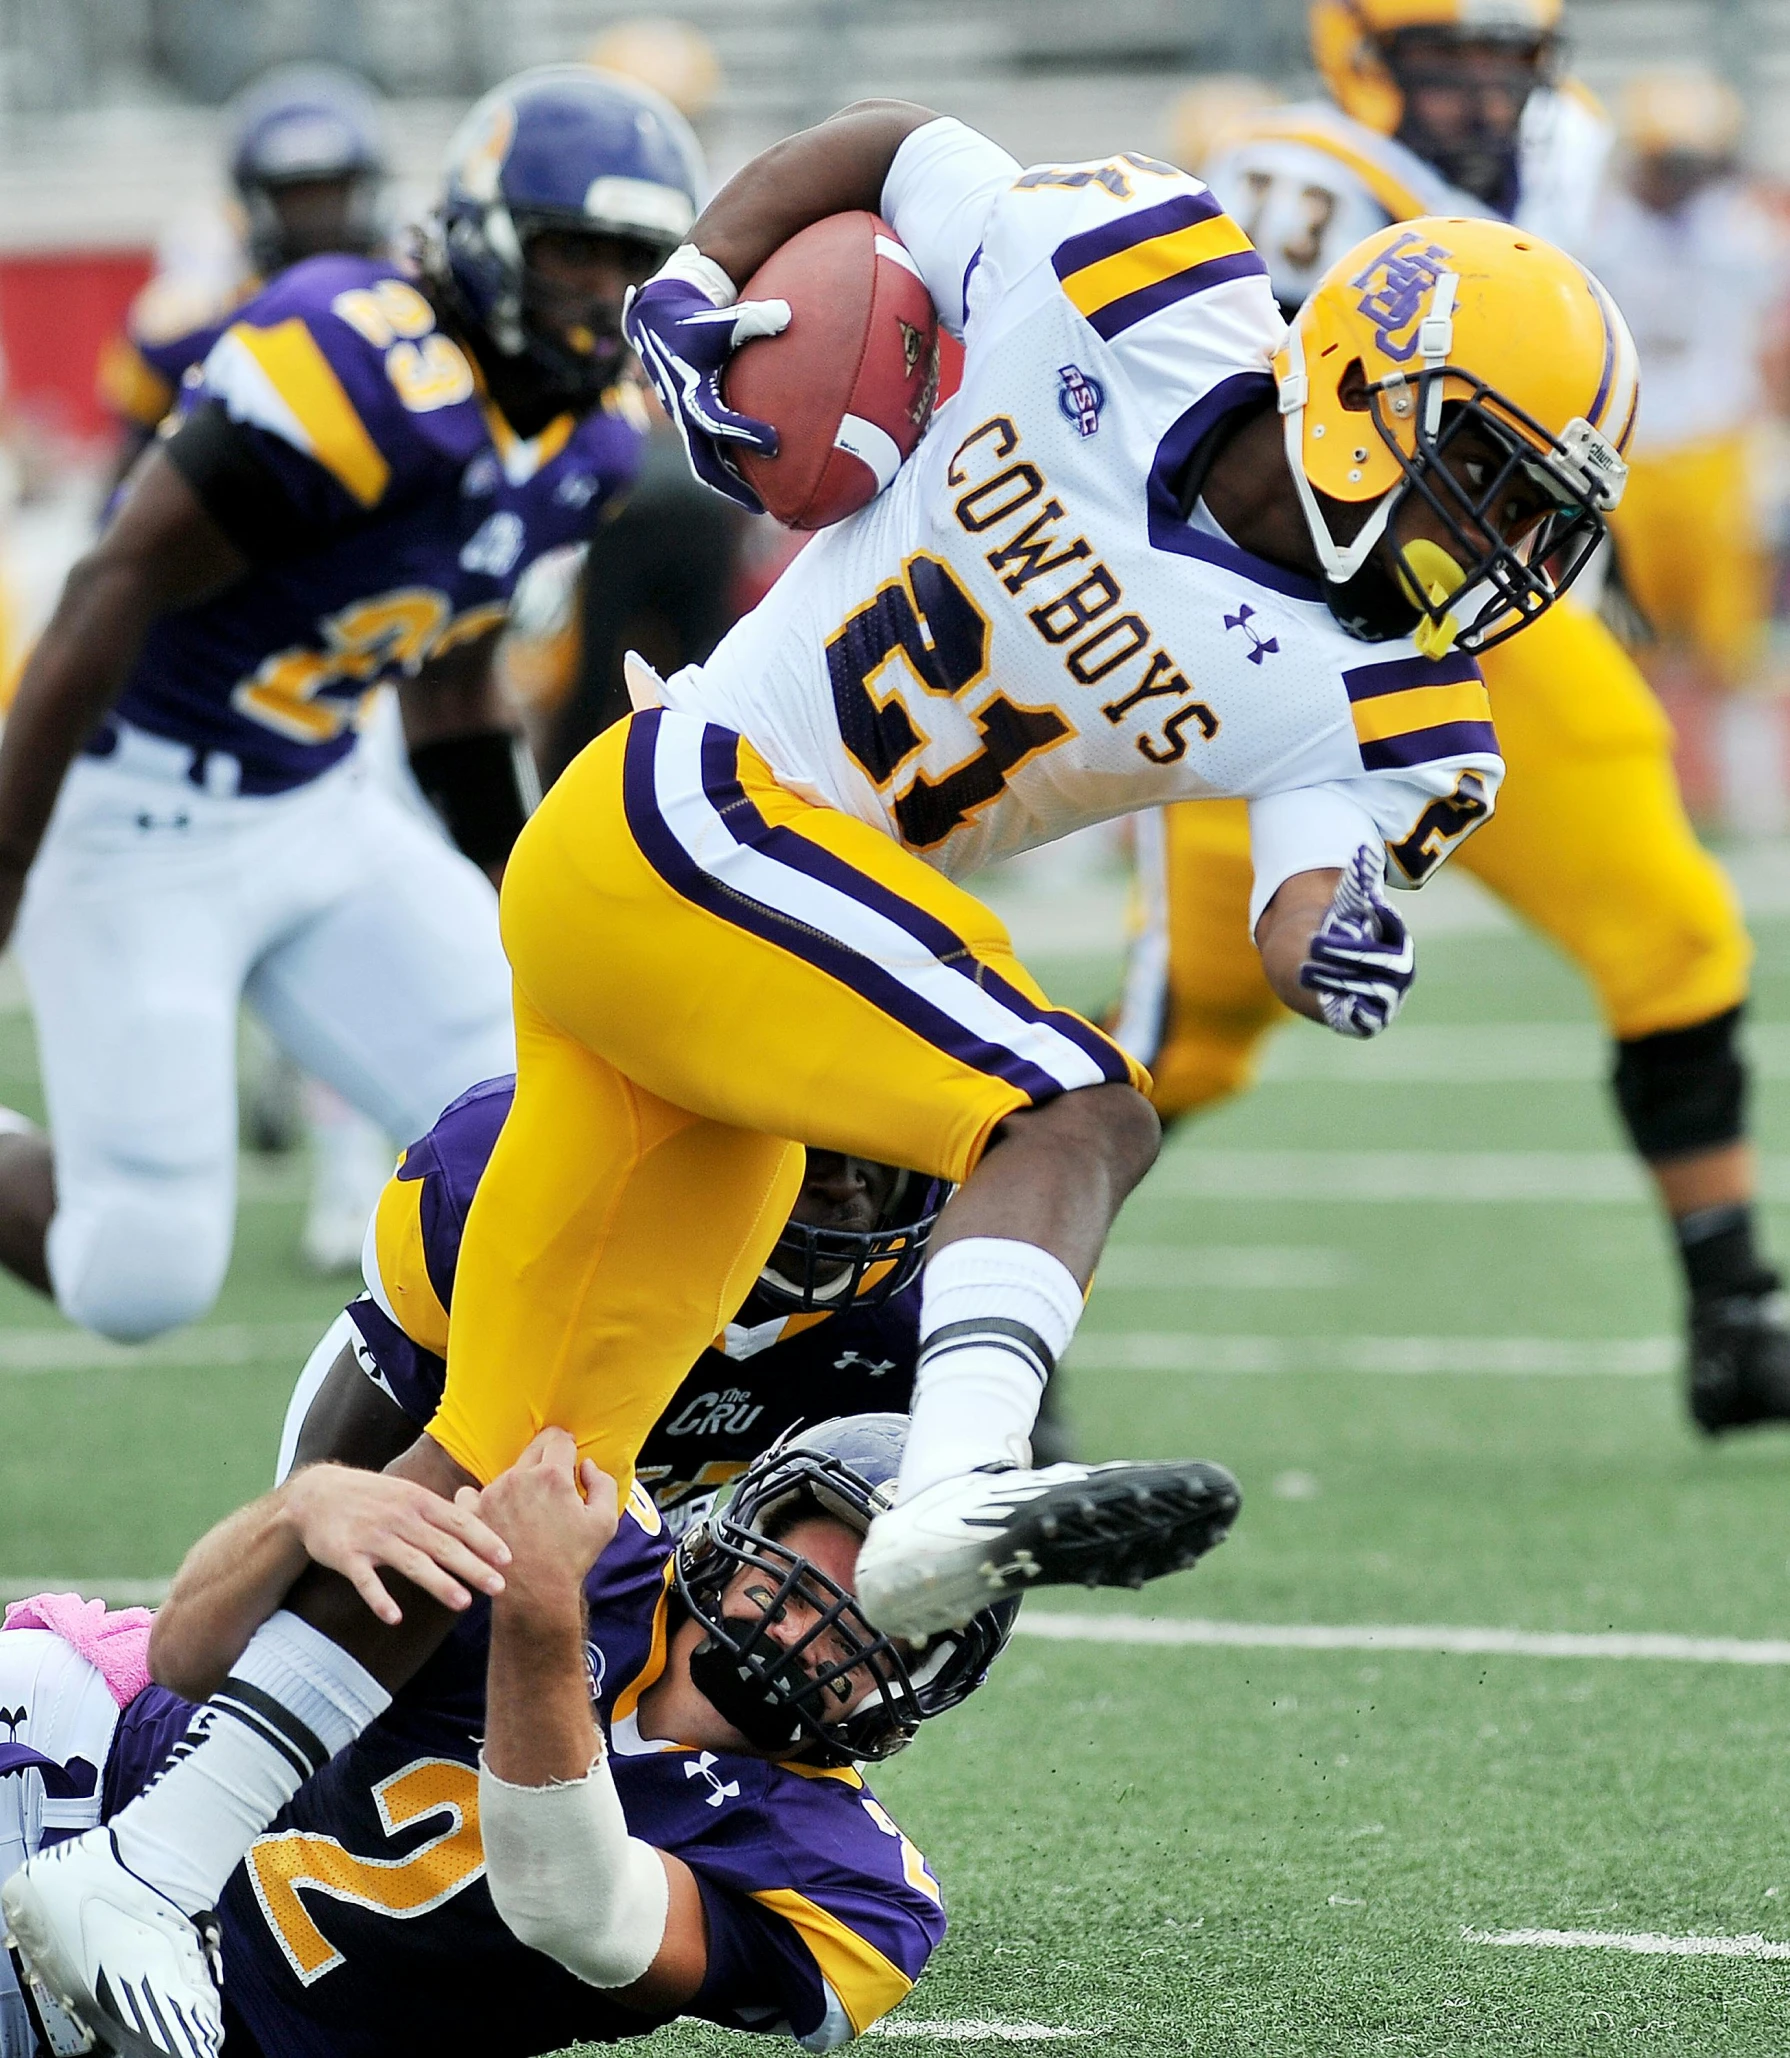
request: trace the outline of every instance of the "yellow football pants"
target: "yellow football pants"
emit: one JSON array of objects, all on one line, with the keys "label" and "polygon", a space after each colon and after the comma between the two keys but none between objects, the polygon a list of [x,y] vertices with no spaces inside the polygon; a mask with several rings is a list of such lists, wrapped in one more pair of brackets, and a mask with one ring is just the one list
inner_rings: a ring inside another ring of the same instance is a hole
[{"label": "yellow football pants", "polygon": [[[1613,1036],[1631,1038],[1703,1021],[1744,999],[1752,951],[1732,887],[1689,828],[1672,770],[1670,726],[1632,663],[1599,620],[1563,604],[1483,661],[1508,772],[1492,818],[1453,857],[1585,970]],[[1118,1034],[1152,1066],[1158,1110],[1177,1115],[1241,1090],[1252,1080],[1260,1040],[1283,1013],[1268,986],[1246,924],[1251,875],[1245,807],[1239,802],[1195,802],[1140,823],[1139,858],[1143,927],[1133,946]]]},{"label": "yellow football pants", "polygon": [[805,1144],[964,1180],[1003,1118],[1076,1087],[1126,1081],[1148,1092],[1149,1076],[1094,1027],[1046,1002],[991,912],[869,825],[791,795],[735,733],[657,709],[609,729],[568,766],[518,840],[503,886],[502,928],[515,979],[518,1056],[516,1099],[470,1209],[456,1275],[444,1399],[430,1434],[481,1481],[507,1466],[543,1425],[559,1424],[626,1489],[640,1444],[698,1355],[733,1316],[783,1228],[800,1183]]},{"label": "yellow football pants", "polygon": [[1769,564],[1756,515],[1746,440],[1735,436],[1667,452],[1633,457],[1623,500],[1611,518],[1624,578],[1635,601],[1662,642],[1686,647],[1703,660],[1718,685],[1744,685],[1759,664],[1769,609]]}]

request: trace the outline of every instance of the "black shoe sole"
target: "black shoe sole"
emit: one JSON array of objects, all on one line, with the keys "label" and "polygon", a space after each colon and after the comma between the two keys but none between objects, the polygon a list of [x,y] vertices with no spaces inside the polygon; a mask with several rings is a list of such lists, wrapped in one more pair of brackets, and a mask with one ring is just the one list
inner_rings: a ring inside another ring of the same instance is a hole
[{"label": "black shoe sole", "polygon": [[1046,1489],[1005,1521],[997,1562],[1002,1584],[1013,1591],[1060,1584],[1138,1589],[1151,1580],[1189,1567],[1225,1539],[1241,1508],[1241,1489],[1232,1474],[1216,1464],[1184,1461],[1125,1465]]}]

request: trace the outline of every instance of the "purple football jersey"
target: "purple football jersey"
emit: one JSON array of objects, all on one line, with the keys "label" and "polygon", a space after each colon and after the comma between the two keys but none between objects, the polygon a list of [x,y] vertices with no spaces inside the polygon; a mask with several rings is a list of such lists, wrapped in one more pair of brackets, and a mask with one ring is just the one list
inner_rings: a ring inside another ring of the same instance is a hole
[{"label": "purple football jersey", "polygon": [[[221,1903],[226,1996],[263,2050],[287,2058],[509,2058],[648,2033],[670,2018],[633,2011],[519,1943],[497,1916],[486,1884],[477,1813],[477,1761],[484,1720],[488,1609],[481,1601],[380,1719],[303,1788],[231,1879]],[[697,1876],[709,1932],[709,1966],[702,1990],[681,2012],[740,2029],[786,2030],[821,2050],[860,2032],[908,1993],[946,1929],[941,1894],[923,1860],[852,1769],[802,1768],[641,1738],[637,1703],[663,1668],[673,1601],[668,1580],[670,1536],[639,1495],[588,1582],[590,1678],[630,1833],[682,1859]],[[142,1788],[184,1726],[181,1703],[153,1688],[126,1712],[106,1777],[108,1814]]]},{"label": "purple football jersey", "polygon": [[[639,412],[618,393],[579,423],[565,415],[531,439],[518,438],[484,398],[473,363],[437,325],[428,300],[385,260],[328,255],[289,268],[239,310],[181,393],[183,413],[219,404],[253,452],[292,545],[262,556],[248,573],[214,599],[163,618],[152,630],[116,710],[122,721],[195,748],[194,778],[214,790],[272,794],[310,781],[354,748],[356,715],[367,693],[498,627],[522,570],[546,551],[587,538],[606,502],[634,478],[644,441]],[[87,747],[104,756],[116,739],[108,724]]]}]

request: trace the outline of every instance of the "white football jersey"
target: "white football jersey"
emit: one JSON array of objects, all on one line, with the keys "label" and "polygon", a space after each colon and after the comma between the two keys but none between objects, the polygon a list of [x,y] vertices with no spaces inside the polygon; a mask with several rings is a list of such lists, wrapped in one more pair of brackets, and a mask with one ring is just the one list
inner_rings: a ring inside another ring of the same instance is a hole
[{"label": "white football jersey", "polygon": [[[1388,223],[1421,215],[1489,216],[1495,210],[1454,185],[1402,144],[1365,127],[1325,101],[1274,110],[1217,155],[1205,171],[1214,191],[1250,236],[1268,263],[1276,298],[1288,312],[1297,307],[1337,258]],[[1577,88],[1535,91],[1525,108],[1520,135],[1519,224],[1570,250],[1582,249],[1612,141],[1609,121]]]},{"label": "white football jersey", "polygon": [[707,661],[666,681],[666,703],[740,731],[791,789],[871,823],[953,877],[1104,819],[1179,799],[1236,795],[1249,799],[1257,878],[1251,920],[1290,874],[1345,863],[1362,843],[1387,848],[1394,883],[1417,883],[1489,810],[1502,768],[1480,671],[1464,653],[1429,661],[1408,640],[1365,645],[1340,629],[1317,582],[1238,549],[1197,503],[1189,519],[1176,503],[1184,461],[1216,422],[1273,398],[1270,360],[1284,333],[1260,258],[1200,181],[1145,157],[1028,170],[958,122],[939,120],[908,138],[891,169],[883,204],[950,328],[965,339],[963,383],[888,490],[858,515],[817,537]]},{"label": "white football jersey", "polygon": [[1761,367],[1768,321],[1782,306],[1790,283],[1790,254],[1783,229],[1742,182],[1735,180],[1709,185],[1669,216],[1645,207],[1623,187],[1606,193],[1593,224],[1587,260],[1619,303],[1633,331],[1641,368],[1641,397],[1635,432],[1634,452],[1648,455],[1734,434],[1753,425],[1768,411]]}]

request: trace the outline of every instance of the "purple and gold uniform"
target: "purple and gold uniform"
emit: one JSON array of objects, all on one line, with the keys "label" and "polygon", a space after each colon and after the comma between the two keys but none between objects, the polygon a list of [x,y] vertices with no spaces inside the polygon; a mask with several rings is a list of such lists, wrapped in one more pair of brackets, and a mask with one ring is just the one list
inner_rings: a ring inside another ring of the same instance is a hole
[{"label": "purple and gold uniform", "polygon": [[[278,793],[310,781],[353,749],[355,712],[376,684],[415,676],[425,664],[498,628],[521,570],[544,552],[585,538],[605,501],[632,480],[643,442],[638,412],[617,396],[580,422],[563,415],[532,439],[518,438],[483,397],[472,361],[438,326],[430,302],[387,261],[333,255],[293,266],[238,313],[182,395],[183,430],[167,450],[187,474],[213,460],[199,417],[228,418],[232,462],[257,469],[257,532],[232,535],[256,568],[218,597],[158,622],[117,707],[117,720],[203,752],[197,782],[247,794]],[[89,747],[103,756],[117,733],[110,723]]]},{"label": "purple and gold uniform", "polygon": [[[380,1720],[299,1791],[232,1878],[221,1901],[226,2006],[264,2052],[289,2058],[514,2058],[648,2033],[670,2018],[632,2011],[514,1939],[492,1907],[479,1832],[477,1758],[484,1727],[488,1608],[480,1601]],[[687,1863],[702,1894],[709,1941],[707,1979],[682,2012],[735,2028],[788,2032],[813,2051],[829,2050],[867,2028],[909,1993],[946,1928],[941,1892],[924,1861],[853,1769],[780,1764],[641,1737],[638,1702],[664,1668],[672,1609],[669,1533],[645,1494],[635,1490],[612,1543],[586,1581],[592,1687],[630,1833]],[[102,1780],[108,1817],[151,1781],[187,1728],[192,1706],[152,1686],[122,1712]]]},{"label": "purple and gold uniform", "polygon": [[174,406],[187,374],[199,367],[243,303],[260,290],[262,281],[250,273],[223,287],[196,284],[171,275],[154,276],[133,300],[122,330],[110,338],[101,351],[95,382],[98,398],[140,448]]},{"label": "purple and gold uniform", "polygon": [[[680,1528],[728,1481],[793,1425],[863,1412],[908,1410],[918,1345],[920,1286],[918,1278],[883,1304],[788,1316],[757,1306],[752,1298],[695,1364],[646,1440],[636,1472],[665,1514]],[[361,1366],[421,1428],[431,1420],[442,1394],[455,1273],[468,1208],[513,1100],[514,1079],[502,1078],[475,1087],[448,1108],[430,1133],[408,1150],[381,1198],[365,1254],[369,1292],[347,1309]]]}]

